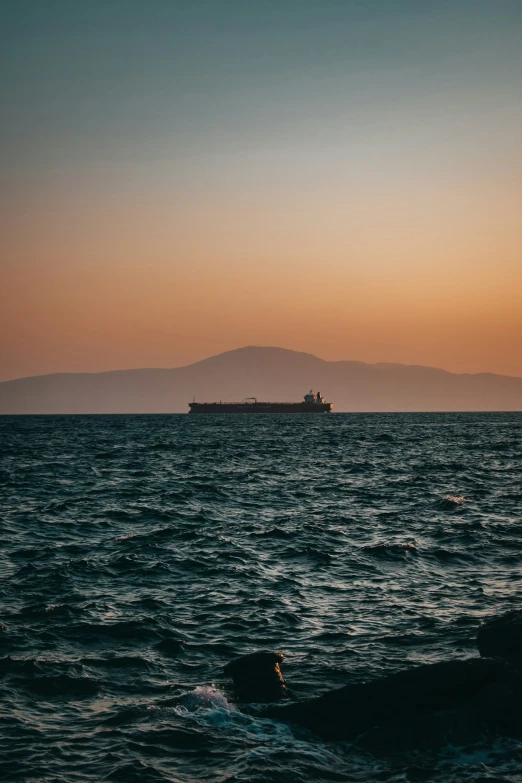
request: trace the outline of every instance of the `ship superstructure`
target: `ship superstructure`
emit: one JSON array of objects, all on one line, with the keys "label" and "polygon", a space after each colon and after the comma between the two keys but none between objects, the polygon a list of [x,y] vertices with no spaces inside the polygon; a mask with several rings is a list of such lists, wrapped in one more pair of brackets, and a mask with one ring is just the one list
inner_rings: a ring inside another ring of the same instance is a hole
[{"label": "ship superstructure", "polygon": [[333,404],[326,401],[319,391],[316,395],[312,390],[304,396],[304,402],[271,402],[261,401],[254,397],[244,399],[242,402],[195,402],[189,403],[190,414],[224,414],[235,413],[258,414],[291,413],[328,413],[332,411]]}]

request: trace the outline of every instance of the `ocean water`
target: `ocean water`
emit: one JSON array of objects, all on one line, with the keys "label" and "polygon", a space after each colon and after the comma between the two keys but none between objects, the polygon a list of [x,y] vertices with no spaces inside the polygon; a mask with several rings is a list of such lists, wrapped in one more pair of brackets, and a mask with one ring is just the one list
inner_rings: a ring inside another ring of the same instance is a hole
[{"label": "ocean water", "polygon": [[0,610],[0,778],[4,781],[74,783],[86,781],[175,781],[179,783],[358,781],[513,781],[522,779],[522,743],[500,739],[494,743],[377,758],[341,742],[326,742],[300,729],[260,717],[236,704],[221,667],[238,655],[263,648],[284,652],[283,674],[297,699],[422,663],[474,655],[476,629],[484,617],[521,605],[522,414],[336,414],[320,416],[67,416],[0,417]]}]

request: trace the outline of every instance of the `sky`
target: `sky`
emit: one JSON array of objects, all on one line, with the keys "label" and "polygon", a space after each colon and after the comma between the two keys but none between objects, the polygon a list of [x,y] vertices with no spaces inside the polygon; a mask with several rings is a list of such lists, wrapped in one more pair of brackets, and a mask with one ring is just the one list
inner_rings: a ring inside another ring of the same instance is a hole
[{"label": "sky", "polygon": [[433,365],[457,372],[494,372],[522,377],[522,0],[88,0],[3,0],[0,39],[0,85],[4,115],[0,130],[2,254],[0,296],[0,380],[47,373],[178,366],[245,345],[272,345],[313,353],[325,359]]}]

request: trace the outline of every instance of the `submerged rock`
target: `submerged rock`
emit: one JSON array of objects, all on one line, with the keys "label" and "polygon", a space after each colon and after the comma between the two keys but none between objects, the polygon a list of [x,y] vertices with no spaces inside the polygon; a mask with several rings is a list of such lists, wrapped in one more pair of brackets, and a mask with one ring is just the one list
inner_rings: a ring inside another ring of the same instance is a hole
[{"label": "submerged rock", "polygon": [[514,666],[522,671],[522,610],[513,610],[497,617],[490,619],[480,626],[477,636],[477,644],[481,656],[492,657],[498,657],[508,661]]},{"label": "submerged rock", "polygon": [[269,702],[278,700],[286,695],[286,688],[279,664],[283,661],[284,656],[280,653],[266,651],[262,651],[243,656],[227,664],[224,668],[225,675],[232,678],[239,699],[245,701]]}]

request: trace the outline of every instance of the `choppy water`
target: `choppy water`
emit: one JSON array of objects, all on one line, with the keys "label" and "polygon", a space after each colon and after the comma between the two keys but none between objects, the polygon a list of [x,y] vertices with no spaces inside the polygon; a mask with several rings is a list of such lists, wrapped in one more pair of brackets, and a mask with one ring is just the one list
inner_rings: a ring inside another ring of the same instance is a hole
[{"label": "choppy water", "polygon": [[209,781],[473,781],[521,779],[522,745],[514,741],[378,760],[341,742],[324,742],[300,730],[240,712],[221,673],[222,665],[239,654],[264,648],[285,652],[284,673],[293,692],[302,697],[420,663],[475,654],[474,636],[483,617],[521,604],[522,414],[396,414],[250,417],[126,416],[0,417],[1,568],[0,759],[2,780],[43,781]]}]

